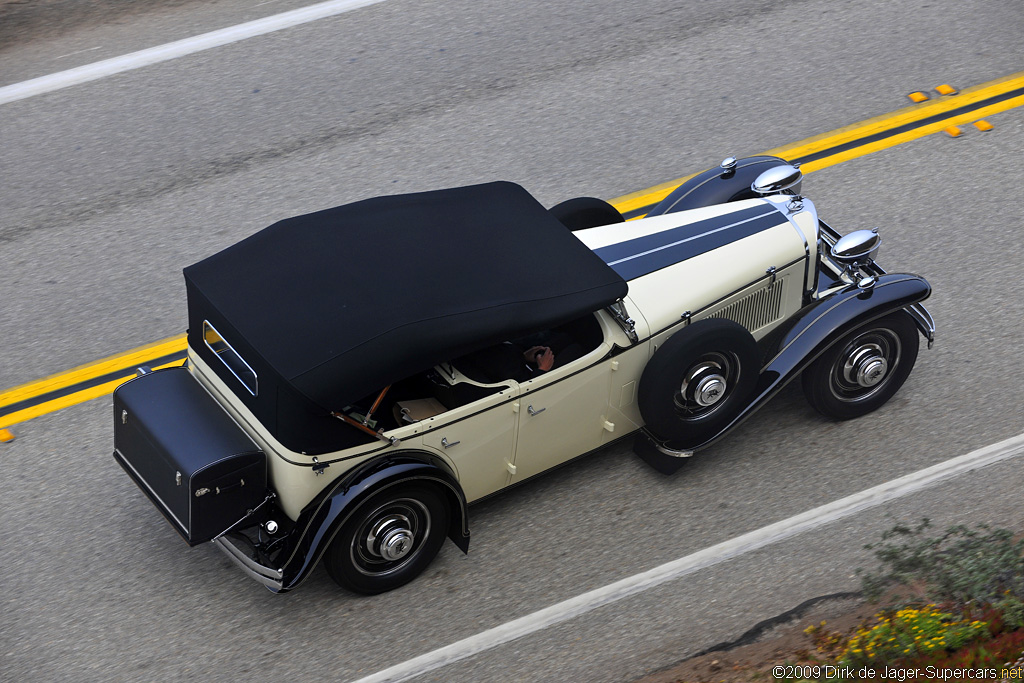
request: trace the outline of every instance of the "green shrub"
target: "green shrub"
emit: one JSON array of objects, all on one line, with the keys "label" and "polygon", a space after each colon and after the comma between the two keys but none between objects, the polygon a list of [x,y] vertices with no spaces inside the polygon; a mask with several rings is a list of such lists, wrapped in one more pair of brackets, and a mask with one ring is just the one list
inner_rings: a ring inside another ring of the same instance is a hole
[{"label": "green shrub", "polygon": [[1002,615],[1003,623],[1006,630],[1011,631],[1024,628],[1024,603],[1017,597],[1011,593],[1007,593],[1004,597],[994,602],[993,605]]},{"label": "green shrub", "polygon": [[925,519],[914,528],[898,525],[883,534],[882,544],[865,546],[874,550],[882,565],[880,572],[862,576],[864,592],[870,599],[877,599],[891,585],[913,586],[924,585],[929,600],[956,604],[981,603],[997,604],[1013,595],[1017,602],[1008,605],[1024,626],[1024,607],[1015,596],[1024,596],[1024,539],[1015,542],[1011,531],[980,525],[974,530],[962,525],[954,526],[938,537],[927,537],[924,532],[930,527],[929,519]]}]

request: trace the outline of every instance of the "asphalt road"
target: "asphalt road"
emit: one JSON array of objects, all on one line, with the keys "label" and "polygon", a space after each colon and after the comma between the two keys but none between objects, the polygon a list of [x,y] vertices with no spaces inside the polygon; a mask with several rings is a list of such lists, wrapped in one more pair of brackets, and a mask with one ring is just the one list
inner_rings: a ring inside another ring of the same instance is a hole
[{"label": "asphalt road", "polygon": [[[714,165],[724,156],[752,154],[904,107],[906,93],[948,82],[962,88],[1022,70],[1023,6],[993,0],[961,3],[697,2],[446,2],[391,0],[343,15],[0,107],[0,389],[183,332],[185,313],[181,268],[282,217],[379,194],[437,188],[501,178],[520,182],[548,204],[582,194],[611,198]],[[1024,110],[992,116],[993,131],[952,138],[939,134],[813,173],[803,183],[823,218],[842,230],[880,226],[884,267],[927,275],[940,336],[897,397],[872,417],[837,425],[818,418],[793,386],[735,433],[670,478],[655,474],[620,444],[473,509],[473,551],[465,557],[449,544],[422,578],[398,591],[366,600],[340,593],[322,570],[291,595],[273,596],[238,572],[211,546],[188,550],[113,462],[109,399],[100,399],[14,427],[16,441],[0,445],[0,511],[5,541],[0,573],[0,675],[11,680],[346,680],[357,678],[581,593],[901,475],[1024,432],[1024,319],[1020,180],[1024,175]],[[1022,525],[1020,464],[1008,463],[760,551],[434,672],[423,680],[627,680],[722,640],[817,595],[856,588],[853,568],[871,564],[862,546],[899,518]],[[28,28],[0,50],[0,86],[302,5],[288,0],[256,6],[229,1],[173,4],[73,28]],[[381,246],[381,277],[387,277],[387,249]]]}]

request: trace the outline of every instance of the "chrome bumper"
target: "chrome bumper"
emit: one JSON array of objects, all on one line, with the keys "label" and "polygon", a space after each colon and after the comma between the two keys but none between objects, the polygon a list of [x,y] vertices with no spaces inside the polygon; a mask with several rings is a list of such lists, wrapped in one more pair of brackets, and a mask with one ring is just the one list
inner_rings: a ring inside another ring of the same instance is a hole
[{"label": "chrome bumper", "polygon": [[251,558],[245,550],[237,545],[227,535],[222,535],[211,541],[224,552],[247,576],[258,581],[274,592],[280,592],[284,589],[283,576],[283,570],[263,565]]},{"label": "chrome bumper", "polygon": [[916,303],[905,308],[904,310],[911,315],[921,332],[928,341],[928,350],[933,347],[935,335],[935,323],[929,311],[921,304]]}]

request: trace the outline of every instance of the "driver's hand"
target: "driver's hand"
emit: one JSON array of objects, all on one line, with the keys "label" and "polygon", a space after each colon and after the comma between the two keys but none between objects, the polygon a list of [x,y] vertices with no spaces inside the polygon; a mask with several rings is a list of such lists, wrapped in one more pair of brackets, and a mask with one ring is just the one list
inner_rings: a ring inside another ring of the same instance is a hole
[{"label": "driver's hand", "polygon": [[535,364],[541,371],[548,371],[553,368],[554,360],[554,356],[553,352],[549,347],[539,346],[534,346],[524,352],[524,356],[528,362]]}]

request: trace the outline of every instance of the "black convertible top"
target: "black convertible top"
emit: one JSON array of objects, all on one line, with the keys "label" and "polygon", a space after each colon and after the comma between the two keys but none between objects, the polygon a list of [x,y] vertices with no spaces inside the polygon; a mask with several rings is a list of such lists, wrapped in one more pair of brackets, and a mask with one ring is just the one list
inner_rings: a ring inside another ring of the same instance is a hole
[{"label": "black convertible top", "polygon": [[[471,351],[591,313],[627,294],[627,283],[569,231],[522,187],[506,181],[452,189],[376,198],[283,220],[184,270],[189,302],[189,341],[284,444],[298,451],[303,429],[301,415],[336,411],[394,382]],[[208,320],[258,375],[258,395],[250,396],[203,342],[203,322]]]}]

